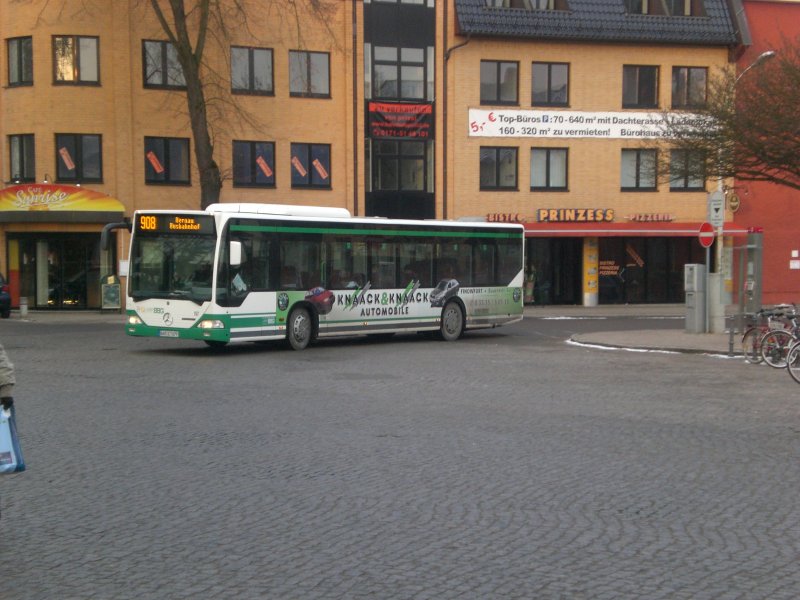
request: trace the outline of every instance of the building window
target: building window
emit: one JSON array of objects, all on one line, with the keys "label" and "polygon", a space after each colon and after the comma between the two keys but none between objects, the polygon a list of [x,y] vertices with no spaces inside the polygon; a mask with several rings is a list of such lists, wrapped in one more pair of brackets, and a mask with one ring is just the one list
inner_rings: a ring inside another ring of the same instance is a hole
[{"label": "building window", "polygon": [[290,95],[306,97],[330,97],[330,62],[328,53],[300,51],[289,51],[290,84]]},{"label": "building window", "polygon": [[664,16],[705,16],[704,0],[625,0],[626,13],[632,14],[659,15]]},{"label": "building window", "polygon": [[8,81],[10,86],[32,85],[33,81],[33,70],[32,41],[32,37],[21,37],[7,40],[8,72]]},{"label": "building window", "polygon": [[56,148],[57,180],[61,182],[102,182],[102,151],[101,136],[96,134],[56,134]]},{"label": "building window", "polygon": [[480,98],[481,104],[497,104],[518,105],[518,62],[481,61],[480,70]]},{"label": "building window", "polygon": [[657,107],[658,89],[658,66],[650,66],[625,65],[623,68],[623,108],[653,108]]},{"label": "building window", "polygon": [[670,153],[670,191],[704,191],[706,178],[704,157],[702,153],[698,151],[672,150]]},{"label": "building window", "polygon": [[241,141],[233,141],[233,185],[237,187],[275,187],[275,142]]},{"label": "building window", "polygon": [[99,84],[99,37],[71,36],[53,36],[54,81],[58,84],[70,84],[93,85]]},{"label": "building window", "polygon": [[382,46],[373,46],[373,93],[374,97],[383,99],[420,100],[425,98],[425,50],[420,48],[401,48]]},{"label": "building window", "polygon": [[189,139],[185,138],[151,137],[145,137],[145,183],[150,184],[190,184],[189,144]]},{"label": "building window", "polygon": [[551,63],[533,62],[532,67],[532,106],[567,106],[569,99],[569,65],[564,63]]},{"label": "building window", "polygon": [[480,190],[517,190],[517,148],[505,147],[480,147]]},{"label": "building window", "polygon": [[24,134],[22,135],[9,135],[9,148],[11,181],[14,183],[31,182],[35,181],[35,167],[34,134]]},{"label": "building window", "polygon": [[648,0],[625,0],[625,8],[627,13],[632,14],[647,14],[648,4]]},{"label": "building window", "polygon": [[556,190],[567,191],[567,164],[568,150],[564,148],[531,148],[531,154],[530,175],[531,179],[530,184],[531,191],[551,191]]},{"label": "building window", "polygon": [[419,191],[426,191],[426,143],[417,141],[374,140],[372,144],[372,156],[373,160],[372,175],[372,191],[394,191],[398,190]]},{"label": "building window", "polygon": [[672,108],[697,108],[705,106],[707,97],[707,68],[703,67],[673,67],[672,78]]},{"label": "building window", "polygon": [[143,61],[144,87],[151,88],[184,89],[186,84],[182,68],[178,60],[177,50],[171,43],[164,41],[156,41],[144,40],[143,45]]},{"label": "building window", "polygon": [[291,143],[291,158],[292,188],[331,188],[331,146],[326,144]]},{"label": "building window", "polygon": [[271,49],[240,47],[231,47],[231,75],[232,89],[233,93],[274,95],[273,80],[273,54]]},{"label": "building window", "polygon": [[527,10],[568,10],[568,4],[566,0],[485,0],[488,7],[499,8],[513,8]]},{"label": "building window", "polygon": [[624,191],[638,191],[647,190],[651,191],[656,190],[657,158],[656,150],[644,149],[623,149],[621,156],[621,189]]}]

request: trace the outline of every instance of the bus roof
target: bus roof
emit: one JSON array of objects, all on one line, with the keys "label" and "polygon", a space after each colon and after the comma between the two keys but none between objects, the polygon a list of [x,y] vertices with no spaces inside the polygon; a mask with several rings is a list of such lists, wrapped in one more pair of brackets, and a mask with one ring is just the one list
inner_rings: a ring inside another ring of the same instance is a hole
[{"label": "bus roof", "polygon": [[216,203],[207,207],[207,211],[213,213],[238,213],[296,216],[320,217],[327,218],[351,218],[351,213],[345,208],[271,204],[259,203]]},{"label": "bus roof", "polygon": [[230,217],[236,215],[252,218],[262,215],[266,217],[272,216],[282,220],[307,219],[325,221],[327,220],[360,224],[424,227],[482,228],[523,230],[522,224],[512,223],[486,222],[475,217],[453,220],[421,219],[402,219],[382,217],[353,217],[347,209],[342,208],[260,203],[216,203],[211,205],[204,211],[187,209],[175,210],[156,209],[152,210],[137,210],[136,212],[175,214],[180,213],[206,214]]}]

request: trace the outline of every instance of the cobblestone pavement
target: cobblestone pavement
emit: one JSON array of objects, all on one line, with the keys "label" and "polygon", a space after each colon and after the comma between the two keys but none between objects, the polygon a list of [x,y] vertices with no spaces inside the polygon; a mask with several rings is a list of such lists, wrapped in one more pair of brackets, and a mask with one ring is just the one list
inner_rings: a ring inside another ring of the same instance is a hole
[{"label": "cobblestone pavement", "polygon": [[609,352],[563,343],[577,332],[614,324],[531,319],[512,327],[469,335],[453,344],[402,337],[390,342],[340,341],[293,353],[275,345],[248,345],[215,352],[200,345],[124,337],[121,327],[98,321],[76,324],[13,321],[0,323],[0,337],[17,366],[19,423],[29,471],[0,479],[3,517],[0,521],[0,598],[7,599],[431,599],[795,599],[800,588],[800,408],[797,385],[784,372],[705,355]]}]

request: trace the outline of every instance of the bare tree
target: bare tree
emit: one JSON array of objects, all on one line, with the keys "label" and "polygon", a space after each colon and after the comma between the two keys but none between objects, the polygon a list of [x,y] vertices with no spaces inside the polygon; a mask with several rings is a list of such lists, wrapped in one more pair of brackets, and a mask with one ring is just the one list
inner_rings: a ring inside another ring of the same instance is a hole
[{"label": "bare tree", "polygon": [[219,200],[224,178],[214,156],[213,119],[227,112],[223,110],[215,112],[210,111],[215,101],[234,108],[239,118],[252,124],[255,120],[253,116],[237,108],[235,98],[230,95],[230,86],[222,84],[228,79],[209,66],[203,57],[209,40],[216,42],[222,55],[227,56],[232,32],[245,31],[252,39],[258,39],[248,28],[248,10],[271,11],[279,19],[294,23],[295,42],[302,44],[303,19],[314,19],[328,27],[328,18],[335,8],[335,0],[268,0],[259,2],[257,6],[247,0],[147,0],[169,42],[175,47],[186,85],[186,97],[188,113],[194,140],[195,158],[200,177],[201,196],[200,204],[203,209]]},{"label": "bare tree", "polygon": [[[224,178],[223,174],[215,159],[214,134],[215,123],[235,121],[253,127],[263,127],[257,116],[244,110],[231,93],[229,72],[219,72],[205,59],[208,43],[215,44],[214,56],[230,58],[231,40],[269,44],[248,25],[251,20],[262,22],[266,19],[273,25],[270,29],[271,33],[286,39],[272,41],[288,41],[297,47],[306,47],[305,30],[327,32],[327,43],[334,47],[341,46],[332,26],[332,17],[341,6],[341,0],[130,0],[129,6],[152,11],[168,40],[175,47],[185,82],[188,116],[194,140],[195,158],[200,177],[201,196],[200,203],[202,209],[219,200]],[[90,18],[99,11],[109,10],[107,0],[10,0],[14,3],[39,5],[36,23],[56,22],[64,18]],[[316,27],[306,27],[313,20]]]},{"label": "bare tree", "polygon": [[722,70],[713,75],[709,84],[707,104],[690,115],[665,112],[663,132],[667,151],[659,153],[666,159],[660,170],[666,178],[676,177],[675,164],[666,164],[676,151],[700,158],[689,164],[690,176],[702,179],[715,178],[721,180],[734,177],[742,181],[766,181],[800,190],[800,91],[800,41],[785,42],[777,53],[763,55],[738,75],[733,69]]},{"label": "bare tree", "polygon": [[[222,180],[219,167],[214,158],[214,148],[209,129],[208,117],[202,77],[202,64],[208,30],[211,7],[211,0],[200,0],[188,15],[183,0],[168,0],[172,18],[170,22],[159,4],[158,0],[150,0],[151,6],[162,28],[177,52],[178,60],[182,68],[186,86],[187,105],[194,139],[195,158],[200,176],[201,196],[201,208],[205,208],[218,200],[222,187]],[[190,21],[193,17],[195,21],[196,36],[193,41],[190,36]]]}]

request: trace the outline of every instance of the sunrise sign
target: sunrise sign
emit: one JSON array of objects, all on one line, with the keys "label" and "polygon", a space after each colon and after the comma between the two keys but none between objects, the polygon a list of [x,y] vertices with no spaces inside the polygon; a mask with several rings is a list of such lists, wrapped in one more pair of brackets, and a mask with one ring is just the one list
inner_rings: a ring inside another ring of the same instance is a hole
[{"label": "sunrise sign", "polygon": [[80,187],[55,184],[24,184],[13,186],[0,190],[0,212],[51,211],[87,211],[124,212],[125,208],[123,204],[115,198],[99,192]]}]

